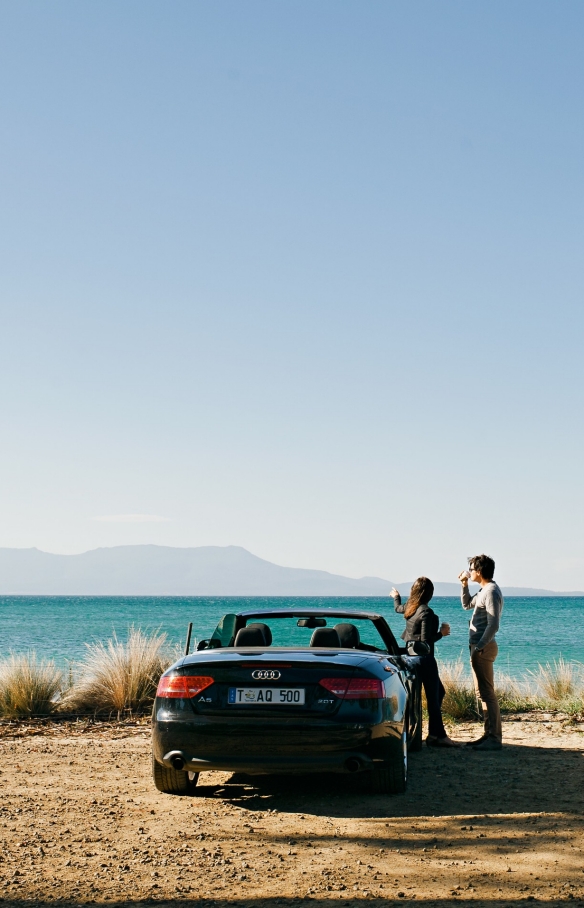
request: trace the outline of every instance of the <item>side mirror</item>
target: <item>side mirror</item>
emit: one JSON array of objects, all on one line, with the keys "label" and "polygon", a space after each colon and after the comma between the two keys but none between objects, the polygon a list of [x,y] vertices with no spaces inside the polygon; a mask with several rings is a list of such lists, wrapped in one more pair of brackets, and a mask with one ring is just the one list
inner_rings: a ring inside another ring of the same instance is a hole
[{"label": "side mirror", "polygon": [[407,655],[412,656],[422,656],[430,654],[430,647],[427,643],[420,641],[409,641],[406,645],[406,651]]},{"label": "side mirror", "polygon": [[198,641],[197,647],[197,651],[201,651],[207,649],[209,646],[209,640],[205,639]]}]

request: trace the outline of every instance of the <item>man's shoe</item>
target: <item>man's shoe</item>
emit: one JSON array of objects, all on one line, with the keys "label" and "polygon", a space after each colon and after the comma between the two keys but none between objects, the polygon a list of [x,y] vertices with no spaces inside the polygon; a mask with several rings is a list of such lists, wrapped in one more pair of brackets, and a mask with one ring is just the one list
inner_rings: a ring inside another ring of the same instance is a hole
[{"label": "man's shoe", "polygon": [[465,742],[463,746],[473,748],[481,744],[486,740],[487,740],[487,736],[483,735],[478,739],[471,741]]},{"label": "man's shoe", "polygon": [[492,737],[487,737],[482,741],[474,746],[472,750],[484,752],[489,751],[498,751],[502,749],[502,742]]}]

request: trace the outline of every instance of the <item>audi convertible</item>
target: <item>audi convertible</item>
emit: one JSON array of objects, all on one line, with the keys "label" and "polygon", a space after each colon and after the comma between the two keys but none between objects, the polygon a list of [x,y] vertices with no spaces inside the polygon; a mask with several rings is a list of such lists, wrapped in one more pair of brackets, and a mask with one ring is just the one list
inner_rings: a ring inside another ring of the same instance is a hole
[{"label": "audi convertible", "polygon": [[200,771],[219,770],[250,774],[316,772],[361,775],[373,793],[400,793],[406,789],[408,750],[421,748],[422,738],[420,688],[386,620],[378,614],[354,610],[281,608],[224,615],[210,639],[199,641],[196,652],[189,655],[189,640],[184,655],[160,677],[153,709],[153,776],[156,789],[171,794],[194,794]]}]

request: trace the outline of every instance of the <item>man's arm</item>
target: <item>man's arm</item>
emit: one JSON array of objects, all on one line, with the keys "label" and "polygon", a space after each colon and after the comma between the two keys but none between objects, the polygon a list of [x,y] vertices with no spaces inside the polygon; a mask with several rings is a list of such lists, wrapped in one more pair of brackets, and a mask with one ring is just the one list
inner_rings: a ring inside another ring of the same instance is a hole
[{"label": "man's arm", "polygon": [[502,603],[500,595],[493,590],[486,590],[484,601],[487,617],[487,625],[482,636],[476,645],[476,651],[480,651],[489,643],[493,640],[499,628]]},{"label": "man's arm", "polygon": [[458,576],[458,578],[461,583],[461,602],[463,609],[467,610],[473,608],[475,604],[475,597],[470,597],[470,592],[468,587],[469,573],[468,571],[463,571]]},{"label": "man's arm", "polygon": [[471,597],[470,592],[468,587],[468,583],[462,585],[461,592],[461,603],[463,609],[468,610],[474,608],[476,596]]}]

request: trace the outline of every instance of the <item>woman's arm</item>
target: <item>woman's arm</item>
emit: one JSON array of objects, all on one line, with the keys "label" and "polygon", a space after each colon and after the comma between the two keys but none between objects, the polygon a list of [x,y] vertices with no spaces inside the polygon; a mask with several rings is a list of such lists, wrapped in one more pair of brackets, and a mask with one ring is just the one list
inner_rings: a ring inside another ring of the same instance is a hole
[{"label": "woman's arm", "polygon": [[450,624],[443,622],[441,625],[434,638],[434,642],[437,642],[445,637],[450,635]]},{"label": "woman's arm", "polygon": [[390,594],[394,600],[394,606],[395,612],[399,614],[403,614],[405,610],[405,605],[402,605],[401,595],[397,589],[393,588]]},{"label": "woman's arm", "polygon": [[431,610],[421,619],[420,626],[420,639],[424,642],[431,642],[435,643],[444,637],[450,635],[450,626],[446,623],[442,623],[438,630],[434,630],[439,619]]},{"label": "woman's arm", "polygon": [[433,643],[437,639],[435,634],[433,632],[432,625],[433,623],[431,614],[427,614],[420,620],[420,641],[428,643]]}]

